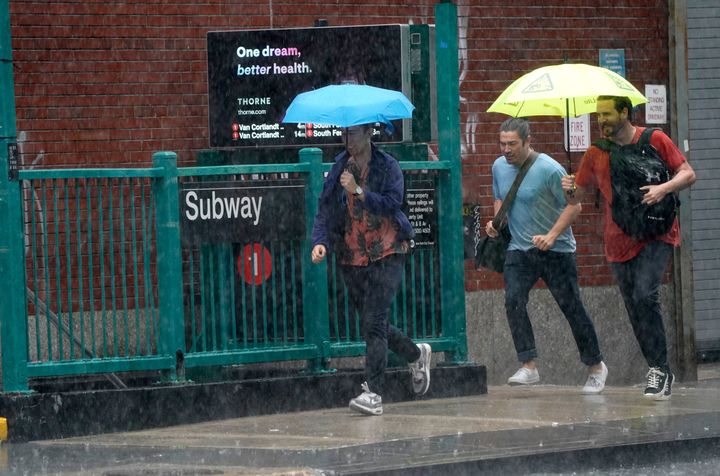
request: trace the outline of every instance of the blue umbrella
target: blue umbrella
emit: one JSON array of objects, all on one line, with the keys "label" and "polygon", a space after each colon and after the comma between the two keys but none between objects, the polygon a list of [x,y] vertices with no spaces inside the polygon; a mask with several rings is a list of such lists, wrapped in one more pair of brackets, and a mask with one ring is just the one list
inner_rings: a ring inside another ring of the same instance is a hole
[{"label": "blue umbrella", "polygon": [[398,119],[411,118],[414,107],[402,92],[365,85],[344,84],[327,86],[300,94],[290,103],[282,123],[311,123],[332,125],[343,127],[380,122],[391,126],[390,121]]}]

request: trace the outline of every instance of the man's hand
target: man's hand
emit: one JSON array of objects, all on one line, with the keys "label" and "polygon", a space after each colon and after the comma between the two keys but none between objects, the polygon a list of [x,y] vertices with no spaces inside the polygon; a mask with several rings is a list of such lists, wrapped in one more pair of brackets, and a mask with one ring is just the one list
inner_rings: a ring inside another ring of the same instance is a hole
[{"label": "man's hand", "polygon": [[355,179],[353,174],[347,170],[344,170],[340,177],[340,184],[349,194],[353,194],[357,186]]},{"label": "man's hand", "polygon": [[532,244],[542,251],[547,251],[552,247],[555,242],[557,237],[549,234],[543,235],[536,235],[532,237]]},{"label": "man's hand", "polygon": [[568,195],[574,195],[577,188],[575,181],[575,174],[566,175],[561,178],[561,182],[563,191]]},{"label": "man's hand", "polygon": [[485,230],[488,236],[492,238],[494,238],[498,236],[498,231],[493,227],[492,220],[488,221],[486,225]]},{"label": "man's hand", "polygon": [[658,203],[665,197],[667,193],[661,185],[649,185],[640,187],[641,192],[642,191],[646,193],[643,197],[642,203],[646,205],[653,205]]},{"label": "man's hand", "polygon": [[326,249],[324,245],[319,244],[314,246],[311,253],[311,258],[313,263],[317,264],[323,261],[326,255]]}]

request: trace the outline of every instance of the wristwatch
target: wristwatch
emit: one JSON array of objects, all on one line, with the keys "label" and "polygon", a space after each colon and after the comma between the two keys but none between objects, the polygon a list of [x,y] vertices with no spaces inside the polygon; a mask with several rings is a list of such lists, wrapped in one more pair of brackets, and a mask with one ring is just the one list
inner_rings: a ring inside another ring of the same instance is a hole
[{"label": "wristwatch", "polygon": [[358,185],[353,193],[354,196],[358,196],[362,194],[363,194],[363,189],[359,186]]}]

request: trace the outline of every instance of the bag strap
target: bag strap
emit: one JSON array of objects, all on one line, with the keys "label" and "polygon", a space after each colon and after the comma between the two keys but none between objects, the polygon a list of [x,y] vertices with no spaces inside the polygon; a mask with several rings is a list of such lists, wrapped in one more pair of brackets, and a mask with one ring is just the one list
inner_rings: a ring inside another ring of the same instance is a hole
[{"label": "bag strap", "polygon": [[514,200],[520,185],[532,164],[539,155],[536,151],[532,151],[529,155],[527,160],[522,165],[517,175],[500,208],[492,221],[493,227],[498,230],[508,211]]},{"label": "bag strap", "polygon": [[648,145],[650,142],[650,138],[652,134],[656,129],[654,128],[650,128],[648,127],[643,130],[637,144],[642,145],[647,143]]}]

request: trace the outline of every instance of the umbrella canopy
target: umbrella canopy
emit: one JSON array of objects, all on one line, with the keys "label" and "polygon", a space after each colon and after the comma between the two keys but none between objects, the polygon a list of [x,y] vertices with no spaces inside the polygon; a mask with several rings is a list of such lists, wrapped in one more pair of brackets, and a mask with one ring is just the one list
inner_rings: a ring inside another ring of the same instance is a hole
[{"label": "umbrella canopy", "polygon": [[345,84],[327,86],[300,94],[290,104],[282,121],[284,123],[312,123],[333,125],[343,127],[379,122],[389,125],[391,120],[411,118],[414,107],[402,92],[365,85]]},{"label": "umbrella canopy", "polygon": [[489,108],[487,112],[497,112],[516,117],[545,116],[575,117],[584,114],[596,112],[596,98],[601,95],[622,96],[628,97],[634,106],[647,102],[646,98],[625,78],[606,68],[584,64],[570,64],[566,63],[539,68],[524,75],[512,83]]}]

